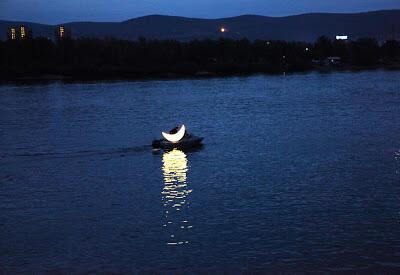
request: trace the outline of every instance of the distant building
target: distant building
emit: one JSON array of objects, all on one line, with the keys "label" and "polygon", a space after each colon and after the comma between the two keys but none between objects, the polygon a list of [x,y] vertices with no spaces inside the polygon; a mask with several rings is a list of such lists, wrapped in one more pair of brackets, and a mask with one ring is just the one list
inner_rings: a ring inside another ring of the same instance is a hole
[{"label": "distant building", "polygon": [[11,27],[8,29],[7,36],[9,40],[16,40],[17,38],[17,29],[15,27]]},{"label": "distant building", "polygon": [[22,24],[19,28],[19,38],[22,40],[30,39],[32,35],[32,33],[31,29],[30,29],[23,25]]},{"label": "distant building", "polygon": [[346,40],[344,41],[348,40],[348,36],[346,35],[336,35],[336,40]]},{"label": "distant building", "polygon": [[328,65],[339,65],[343,62],[342,61],[341,57],[335,56],[330,56],[325,59],[325,64]]},{"label": "distant building", "polygon": [[20,38],[22,39],[26,39],[27,35],[27,31],[25,27],[26,26],[20,26]]},{"label": "distant building", "polygon": [[323,59],[313,59],[312,62],[315,65],[324,67],[337,66],[342,65],[342,58],[337,56],[330,56]]},{"label": "distant building", "polygon": [[22,25],[18,27],[11,26],[13,27],[9,27],[7,32],[7,36],[9,40],[23,40],[30,39],[32,36],[32,30],[23,25]]},{"label": "distant building", "polygon": [[65,26],[61,25],[60,27],[59,25],[56,31],[56,37],[58,40],[62,40],[65,39],[70,38],[71,34],[70,32]]}]

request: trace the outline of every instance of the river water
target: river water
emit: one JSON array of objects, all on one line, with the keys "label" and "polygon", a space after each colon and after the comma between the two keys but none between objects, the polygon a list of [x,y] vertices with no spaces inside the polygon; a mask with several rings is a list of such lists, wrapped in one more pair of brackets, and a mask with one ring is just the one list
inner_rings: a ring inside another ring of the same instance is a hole
[{"label": "river water", "polygon": [[[184,272],[312,272],[373,271],[394,272],[400,270],[400,71],[367,71],[363,72],[312,73],[304,74],[156,81],[0,85],[0,271],[11,273],[163,272],[168,274]],[[151,140],[161,136],[161,132],[184,123],[190,132],[204,137],[204,147],[196,151],[151,151]]]}]

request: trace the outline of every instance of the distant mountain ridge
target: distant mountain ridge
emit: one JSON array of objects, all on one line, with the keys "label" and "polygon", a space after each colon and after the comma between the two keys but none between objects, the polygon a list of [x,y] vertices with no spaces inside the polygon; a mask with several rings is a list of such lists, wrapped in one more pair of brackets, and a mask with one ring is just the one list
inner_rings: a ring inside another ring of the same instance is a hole
[{"label": "distant mountain ridge", "polygon": [[[363,37],[372,37],[382,41],[394,38],[400,39],[400,10],[383,10],[370,12],[340,14],[342,13],[312,13],[281,17],[272,17],[256,15],[243,15],[234,17],[215,19],[202,19],[173,16],[155,15],[140,17],[120,22],[73,22],[62,24],[72,32],[72,36],[76,38],[83,37],[103,38],[110,37],[119,39],[136,40],[140,36],[150,39],[173,39],[183,41],[198,39],[217,39],[221,37],[236,39],[245,37],[251,40],[260,39],[313,42],[320,36],[325,35],[331,37],[338,35],[347,35],[352,39]],[[27,22],[0,21],[0,39],[6,39],[7,29],[12,26],[24,25],[32,29],[34,37],[41,36],[54,38],[55,30],[57,25],[50,25]],[[224,33],[219,32],[222,27],[226,29]]]}]

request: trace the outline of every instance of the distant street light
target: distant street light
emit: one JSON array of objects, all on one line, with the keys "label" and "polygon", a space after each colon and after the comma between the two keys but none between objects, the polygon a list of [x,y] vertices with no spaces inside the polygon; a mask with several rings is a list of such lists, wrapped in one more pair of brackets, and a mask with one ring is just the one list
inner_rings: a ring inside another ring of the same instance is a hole
[{"label": "distant street light", "polygon": [[226,29],[222,27],[220,29],[221,34],[222,33],[226,32]]}]

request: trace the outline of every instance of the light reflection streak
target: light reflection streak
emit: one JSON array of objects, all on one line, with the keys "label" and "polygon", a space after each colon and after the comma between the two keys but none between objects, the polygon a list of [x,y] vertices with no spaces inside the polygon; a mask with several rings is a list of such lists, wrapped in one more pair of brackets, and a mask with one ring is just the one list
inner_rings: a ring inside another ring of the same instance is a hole
[{"label": "light reflection streak", "polygon": [[175,149],[168,152],[164,152],[163,157],[163,166],[162,166],[164,182],[164,187],[161,193],[162,197],[163,205],[165,209],[165,221],[163,225],[169,236],[167,243],[169,245],[180,245],[190,243],[187,238],[188,232],[192,227],[187,218],[187,209],[189,205],[188,197],[192,190],[188,188],[187,181],[188,162],[186,154],[179,150]]}]

